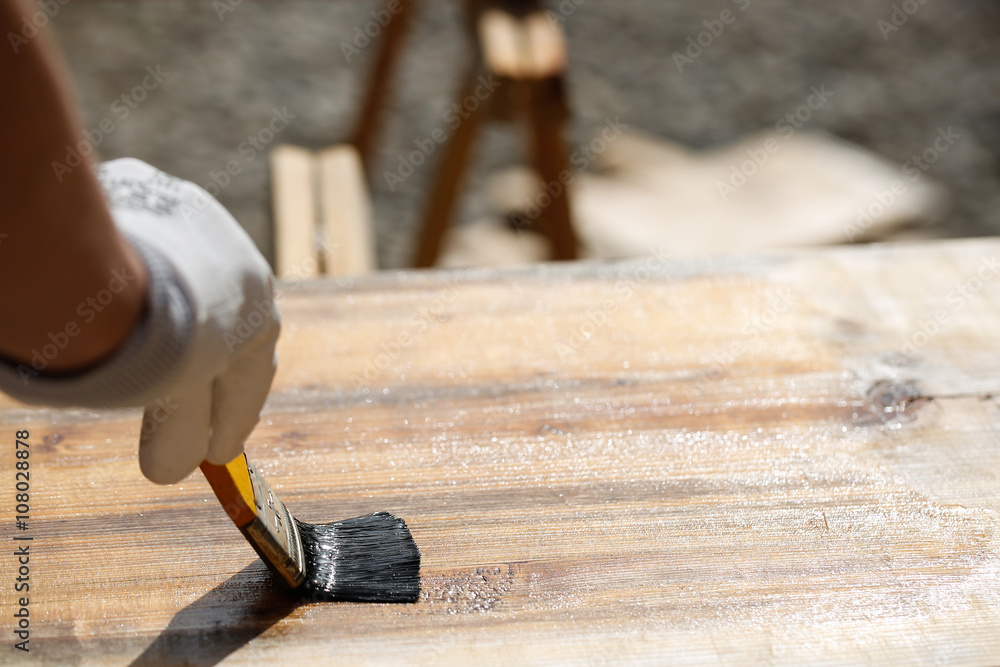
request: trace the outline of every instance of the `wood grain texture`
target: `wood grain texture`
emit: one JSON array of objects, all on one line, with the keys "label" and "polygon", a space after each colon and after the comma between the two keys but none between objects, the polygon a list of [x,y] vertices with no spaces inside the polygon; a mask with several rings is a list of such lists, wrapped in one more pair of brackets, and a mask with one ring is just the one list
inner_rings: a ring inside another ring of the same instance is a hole
[{"label": "wood grain texture", "polygon": [[[12,442],[16,428],[32,432],[32,659],[57,663],[112,664],[164,662],[274,664],[722,664],[726,665],[995,664],[1000,653],[1000,454],[998,241],[969,241],[905,247],[870,247],[674,263],[655,255],[625,264],[571,264],[502,272],[407,273],[283,285],[279,375],[261,424],[247,443],[248,454],[298,518],[317,523],[385,509],[407,519],[423,556],[421,602],[412,605],[298,604],[281,592],[226,517],[199,472],[172,488],[144,482],[136,464],[137,412],[39,411],[4,401],[0,407],[3,497],[13,498]],[[7,629],[15,600],[5,583],[2,615]],[[3,502],[0,519],[10,539],[13,503]]]}]

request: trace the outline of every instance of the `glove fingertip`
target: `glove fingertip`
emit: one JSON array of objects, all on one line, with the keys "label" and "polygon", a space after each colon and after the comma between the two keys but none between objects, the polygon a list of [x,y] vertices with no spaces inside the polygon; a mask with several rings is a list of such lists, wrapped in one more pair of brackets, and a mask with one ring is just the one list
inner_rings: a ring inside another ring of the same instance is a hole
[{"label": "glove fingertip", "polygon": [[139,455],[139,463],[142,474],[149,480],[157,484],[166,485],[174,484],[186,478],[201,462],[201,456],[192,456],[174,455],[167,461],[158,456],[159,450],[148,448],[140,448]]},{"label": "glove fingertip", "polygon": [[161,403],[148,406],[144,412],[139,447],[139,464],[143,475],[152,482],[160,484],[173,484],[182,480],[201,464],[209,449],[210,427],[209,412],[210,392],[207,387],[183,396],[179,402],[172,402],[168,396]]},{"label": "glove fingertip", "polygon": [[223,438],[217,437],[213,437],[205,460],[216,465],[223,465],[231,461],[244,452],[244,443],[251,433],[256,425],[256,420],[244,433],[237,433]]}]

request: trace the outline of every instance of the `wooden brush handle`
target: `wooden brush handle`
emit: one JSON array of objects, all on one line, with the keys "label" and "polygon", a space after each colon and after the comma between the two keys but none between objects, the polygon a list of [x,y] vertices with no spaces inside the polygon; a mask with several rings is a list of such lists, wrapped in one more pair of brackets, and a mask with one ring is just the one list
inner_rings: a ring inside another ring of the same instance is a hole
[{"label": "wooden brush handle", "polygon": [[201,463],[200,467],[220,502],[233,521],[238,527],[243,528],[252,522],[257,514],[254,499],[254,493],[249,473],[245,454],[241,454],[225,465],[216,465],[205,461]]}]

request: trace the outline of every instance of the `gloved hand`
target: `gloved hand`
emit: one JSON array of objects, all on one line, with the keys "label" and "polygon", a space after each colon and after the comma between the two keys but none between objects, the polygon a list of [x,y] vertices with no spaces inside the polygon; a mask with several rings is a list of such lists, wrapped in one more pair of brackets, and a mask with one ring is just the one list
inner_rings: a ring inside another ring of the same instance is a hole
[{"label": "gloved hand", "polygon": [[[179,351],[155,387],[139,392],[145,407],[139,447],[139,460],[142,473],[153,482],[168,484],[181,480],[204,460],[223,465],[242,452],[244,441],[257,423],[275,371],[275,347],[281,323],[273,299],[273,274],[250,238],[225,209],[200,187],[167,175],[136,159],[122,159],[102,164],[99,174],[116,226],[142,256],[150,270],[151,299],[150,327],[156,327],[157,309],[169,311]],[[187,326],[176,325],[187,317]]]}]

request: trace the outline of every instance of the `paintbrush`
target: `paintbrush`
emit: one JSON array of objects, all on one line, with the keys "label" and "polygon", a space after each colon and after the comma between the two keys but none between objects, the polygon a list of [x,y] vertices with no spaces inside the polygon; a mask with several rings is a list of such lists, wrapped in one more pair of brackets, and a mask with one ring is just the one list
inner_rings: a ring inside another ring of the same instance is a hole
[{"label": "paintbrush", "polygon": [[309,524],[295,519],[252,464],[242,454],[224,466],[202,462],[201,468],[217,497],[231,518],[267,566],[299,594],[308,599],[377,602],[415,602],[419,595],[419,551],[404,521],[386,512],[320,525]]}]

